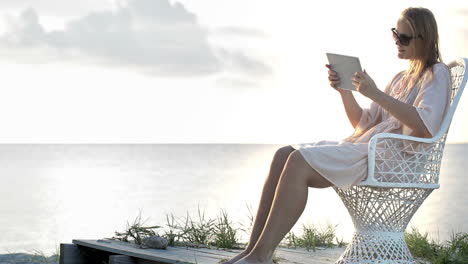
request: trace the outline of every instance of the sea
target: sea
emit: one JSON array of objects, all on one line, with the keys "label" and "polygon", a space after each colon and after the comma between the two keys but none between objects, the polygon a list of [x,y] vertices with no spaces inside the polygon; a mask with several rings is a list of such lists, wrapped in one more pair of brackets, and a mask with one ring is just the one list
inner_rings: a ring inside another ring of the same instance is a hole
[{"label": "sea", "polygon": [[[48,256],[57,252],[61,243],[72,243],[72,239],[100,239],[112,237],[136,223],[145,226],[162,226],[154,231],[161,235],[168,231],[168,220],[183,227],[188,219],[194,222],[215,222],[225,213],[233,227],[238,229],[237,235],[240,242],[248,242],[249,229],[258,207],[262,189],[275,151],[285,145],[263,144],[103,144],[0,144],[0,254],[20,252],[41,252]],[[408,232],[413,226],[436,242],[445,242],[456,232],[468,232],[468,144],[446,144],[442,164],[439,189],[434,190],[417,212],[408,226]],[[350,242],[353,232],[353,224],[345,207],[332,188],[320,189],[309,188],[307,206],[290,232],[300,235],[304,226],[313,226],[320,230],[330,225],[336,227],[336,237]]]}]

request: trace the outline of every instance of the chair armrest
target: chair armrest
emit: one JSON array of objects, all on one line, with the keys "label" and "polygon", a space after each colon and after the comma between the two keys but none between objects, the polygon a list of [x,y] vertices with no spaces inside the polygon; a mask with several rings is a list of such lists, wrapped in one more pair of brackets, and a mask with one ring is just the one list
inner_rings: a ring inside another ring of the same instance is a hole
[{"label": "chair armrest", "polygon": [[415,142],[426,143],[435,143],[438,139],[437,134],[435,137],[429,138],[425,138],[410,136],[400,134],[392,133],[381,133],[374,135],[371,139],[369,143],[371,144],[374,140],[374,146],[379,139],[390,138],[406,140]]},{"label": "chair armrest", "polygon": [[437,135],[432,138],[422,138],[391,133],[381,133],[372,137],[369,143],[368,150],[368,178],[357,185],[384,187],[398,187],[407,188],[411,187],[424,188],[439,188],[438,181],[442,156],[446,135]]}]

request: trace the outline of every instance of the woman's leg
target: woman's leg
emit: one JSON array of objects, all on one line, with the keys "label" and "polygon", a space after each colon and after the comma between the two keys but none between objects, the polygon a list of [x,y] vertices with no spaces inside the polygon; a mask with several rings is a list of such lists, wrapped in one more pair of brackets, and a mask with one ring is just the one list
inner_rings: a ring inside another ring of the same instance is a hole
[{"label": "woman's leg", "polygon": [[231,264],[242,258],[248,254],[254,247],[264,227],[266,221],[269,214],[275,192],[279,179],[284,167],[285,163],[289,156],[295,149],[288,145],[277,150],[272,161],[270,168],[269,174],[265,181],[256,217],[253,226],[249,242],[247,248],[242,252],[233,258],[222,264]]},{"label": "woman's leg", "polygon": [[253,250],[247,256],[235,263],[240,264],[265,263],[272,263],[272,256],[275,249],[284,237],[291,229],[297,221],[305,208],[307,200],[309,187],[323,188],[332,186],[331,182],[325,179],[310,166],[299,151],[295,151],[290,154],[280,178],[275,194],[273,202],[267,221],[261,234]]}]

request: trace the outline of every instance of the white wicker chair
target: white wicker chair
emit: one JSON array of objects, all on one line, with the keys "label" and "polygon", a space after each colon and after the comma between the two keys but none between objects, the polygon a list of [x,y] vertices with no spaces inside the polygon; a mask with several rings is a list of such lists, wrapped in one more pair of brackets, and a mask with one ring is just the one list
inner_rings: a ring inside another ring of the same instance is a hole
[{"label": "white wicker chair", "polygon": [[410,220],[419,207],[433,190],[439,188],[439,175],[441,162],[447,134],[451,121],[467,80],[466,68],[468,61],[465,57],[448,64],[451,73],[452,83],[451,104],[438,133],[432,138],[421,138],[390,133],[383,133],[375,135],[369,142],[368,171],[368,178],[357,185],[345,190],[334,187],[352,217],[355,229],[352,241],[335,264],[391,263],[406,264],[416,264],[405,242],[404,232]]}]

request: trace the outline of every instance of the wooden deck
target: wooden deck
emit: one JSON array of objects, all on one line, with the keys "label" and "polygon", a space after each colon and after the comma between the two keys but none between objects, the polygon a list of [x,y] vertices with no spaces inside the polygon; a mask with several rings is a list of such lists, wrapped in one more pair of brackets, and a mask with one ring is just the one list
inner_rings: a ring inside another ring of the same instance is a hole
[{"label": "wooden deck", "polygon": [[[203,248],[183,247],[169,247],[166,249],[143,249],[132,243],[113,240],[104,240],[74,239],[71,244],[60,244],[60,264],[80,264],[97,263],[102,264],[103,262],[111,264],[164,264],[168,263],[189,264],[193,263],[204,264],[217,264],[238,254],[242,250],[220,250]],[[330,264],[335,262],[343,252],[345,248],[319,249],[315,251],[302,249],[295,249],[277,248],[275,254],[280,264]]]}]

